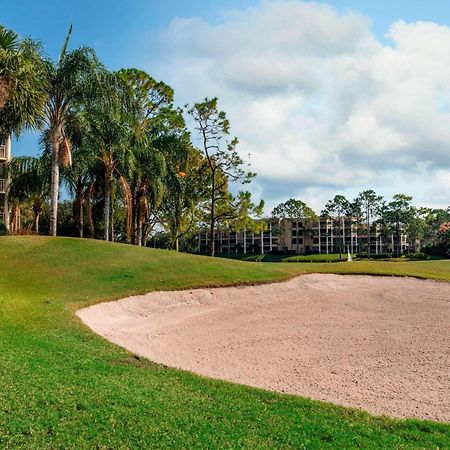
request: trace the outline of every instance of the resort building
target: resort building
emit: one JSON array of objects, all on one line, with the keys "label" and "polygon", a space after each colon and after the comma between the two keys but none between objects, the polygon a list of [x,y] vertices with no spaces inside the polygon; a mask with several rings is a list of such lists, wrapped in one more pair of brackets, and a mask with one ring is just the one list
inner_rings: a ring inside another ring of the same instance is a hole
[{"label": "resort building", "polygon": [[9,137],[5,140],[0,142],[0,221],[4,222],[9,229],[9,211],[7,199],[7,185],[6,166],[7,162],[11,159],[11,138]]},{"label": "resort building", "polygon": [[[367,226],[354,219],[343,220],[339,228],[333,219],[323,217],[313,221],[302,219],[284,219],[280,221],[268,219],[263,219],[266,223],[265,231],[242,231],[218,230],[215,235],[215,252],[225,254],[232,253],[268,253],[305,254],[318,253],[329,254],[343,252],[359,253],[367,252],[367,243],[368,239]],[[370,228],[370,250],[372,254],[392,253],[394,249],[396,239],[393,233],[386,235],[379,224],[372,224]],[[209,233],[203,232],[198,235],[198,247],[199,253],[207,254],[209,246]],[[400,240],[401,253],[408,251],[408,237],[405,233],[401,233]]]}]

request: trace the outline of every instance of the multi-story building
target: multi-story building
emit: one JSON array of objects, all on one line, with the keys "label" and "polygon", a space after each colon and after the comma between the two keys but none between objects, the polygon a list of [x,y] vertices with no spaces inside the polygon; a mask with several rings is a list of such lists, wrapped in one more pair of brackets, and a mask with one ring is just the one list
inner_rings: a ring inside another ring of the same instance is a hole
[{"label": "multi-story building", "polygon": [[7,162],[11,159],[11,140],[9,136],[6,140],[0,142],[0,221],[4,222],[9,229],[9,211],[7,197],[7,185],[6,166]]},{"label": "multi-story building", "polygon": [[[273,221],[267,220],[267,224],[265,228],[258,232],[248,231],[242,231],[220,230],[215,233],[215,248],[217,253],[268,253],[278,251],[279,247],[279,224]],[[199,253],[206,254],[209,248],[209,232],[203,232],[198,234],[198,245]]]},{"label": "multi-story building", "polygon": [[[265,219],[266,225],[265,230],[256,232],[248,231],[240,231],[220,230],[215,233],[215,247],[216,253],[264,253],[277,252],[301,254],[318,253],[330,254],[349,251],[353,253],[367,252],[367,244],[368,238],[367,227],[354,219],[343,220],[339,226],[330,218],[321,217],[317,220],[311,221],[304,219],[284,219],[280,221]],[[372,254],[390,253],[394,250],[395,234],[386,235],[379,224],[374,224],[370,227],[370,250]],[[205,232],[199,234],[198,248],[200,253],[207,253],[209,246],[209,234]],[[400,242],[402,253],[408,249],[407,234],[401,233]]]}]

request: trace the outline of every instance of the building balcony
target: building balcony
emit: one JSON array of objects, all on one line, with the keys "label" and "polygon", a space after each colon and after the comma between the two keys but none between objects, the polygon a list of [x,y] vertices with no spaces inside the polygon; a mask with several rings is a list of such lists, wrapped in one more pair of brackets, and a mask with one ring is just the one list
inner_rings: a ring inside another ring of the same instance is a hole
[{"label": "building balcony", "polygon": [[5,194],[6,192],[6,180],[4,179],[0,179],[0,194]]},{"label": "building balcony", "polygon": [[6,153],[6,146],[4,145],[0,145],[0,161],[5,161],[6,159],[7,154]]}]

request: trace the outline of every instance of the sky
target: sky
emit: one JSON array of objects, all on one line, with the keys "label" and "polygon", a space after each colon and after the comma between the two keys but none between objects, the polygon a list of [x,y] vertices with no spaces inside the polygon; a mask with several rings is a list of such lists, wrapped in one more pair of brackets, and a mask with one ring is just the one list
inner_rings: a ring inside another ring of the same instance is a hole
[{"label": "sky", "polygon": [[[292,197],[304,200],[319,212],[327,200],[339,193],[353,199],[362,190],[373,189],[388,199],[398,192],[413,195],[415,204],[433,207],[450,206],[450,2],[442,0],[380,0],[376,1],[336,0],[310,2],[299,0],[167,0],[91,1],[17,0],[13,3],[0,0],[0,23],[16,30],[19,34],[41,40],[47,53],[53,57],[57,56],[71,22],[73,27],[71,46],[87,45],[94,48],[102,61],[110,68],[138,67],[175,88],[175,100],[178,105],[200,101],[206,96],[219,98],[219,106],[226,111],[231,123],[232,134],[238,136],[241,155],[250,154],[251,168],[259,174],[250,187],[256,199],[265,198],[267,212],[276,204]],[[25,133],[14,145],[13,154],[38,154],[36,135]]]}]

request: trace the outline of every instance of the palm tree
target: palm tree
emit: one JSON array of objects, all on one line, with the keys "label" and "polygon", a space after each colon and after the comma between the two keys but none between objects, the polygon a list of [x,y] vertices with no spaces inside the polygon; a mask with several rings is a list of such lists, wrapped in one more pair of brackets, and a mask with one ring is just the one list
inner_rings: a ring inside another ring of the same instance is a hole
[{"label": "palm tree", "polygon": [[34,216],[33,227],[36,234],[39,234],[39,222],[43,209],[44,202],[48,197],[50,190],[50,161],[45,155],[39,158],[23,156],[14,158],[8,163],[7,170],[10,181],[8,191],[9,198],[14,205],[15,203],[17,209],[21,203],[30,202],[32,206]]},{"label": "palm tree", "polygon": [[[89,147],[86,137],[88,130],[86,130],[80,116],[75,114],[67,124],[66,131],[68,137],[72,145],[72,151],[73,161],[72,165],[63,170],[62,175],[64,181],[70,193],[74,199],[73,204],[73,214],[78,230],[78,236],[83,239],[84,231],[84,212],[85,206],[90,200],[87,195],[98,174],[99,162],[95,157],[93,149]],[[89,214],[88,223],[92,220]],[[93,233],[91,229],[91,237],[93,237]]]},{"label": "palm tree", "polygon": [[60,162],[64,166],[70,166],[72,157],[71,152],[71,145],[66,132],[66,126],[75,108],[79,107],[85,101],[91,98],[97,91],[97,74],[101,66],[93,50],[86,47],[81,47],[71,51],[67,49],[72,30],[71,25],[57,62],[47,59],[45,63],[48,89],[48,98],[45,109],[45,120],[48,126],[51,152],[51,201],[50,234],[55,237],[57,233],[57,216],[60,178]]},{"label": "palm tree", "polygon": [[123,84],[130,123],[129,146],[132,152],[126,153],[121,165],[121,181],[122,189],[125,195],[127,208],[127,233],[131,238],[132,243],[141,246],[151,227],[155,225],[155,221],[150,222],[151,213],[161,202],[163,194],[163,179],[166,168],[163,152],[155,144],[159,137],[171,130],[184,130],[184,121],[180,112],[172,108],[173,92],[171,87],[164,83],[156,80],[143,71],[136,69],[121,69],[117,74]]},{"label": "palm tree", "polygon": [[113,181],[119,161],[124,160],[124,154],[130,150],[126,145],[129,137],[130,127],[124,100],[123,89],[119,77],[114,73],[105,73],[101,81],[102,99],[88,103],[81,115],[84,125],[88,131],[86,138],[87,144],[94,151],[96,156],[101,162],[104,180],[104,239],[108,241],[110,236],[111,197]]},{"label": "palm tree", "polygon": [[43,109],[47,96],[46,83],[40,45],[29,39],[21,40],[14,31],[7,29],[0,25],[0,139],[4,139],[13,133],[17,136],[25,129],[37,129],[42,125]]}]

